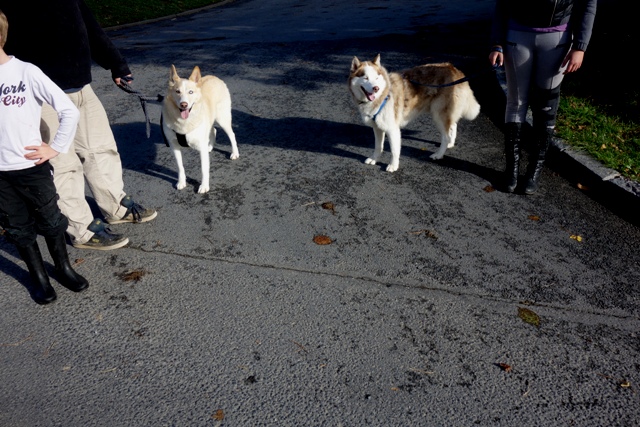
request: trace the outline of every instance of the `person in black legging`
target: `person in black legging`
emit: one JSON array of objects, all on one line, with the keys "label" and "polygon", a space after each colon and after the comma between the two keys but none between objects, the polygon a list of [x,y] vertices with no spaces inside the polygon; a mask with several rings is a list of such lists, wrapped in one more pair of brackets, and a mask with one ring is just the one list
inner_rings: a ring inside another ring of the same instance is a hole
[{"label": "person in black legging", "polygon": [[591,36],[596,12],[597,0],[529,0],[525,1],[497,0],[491,33],[493,46],[488,58],[492,65],[505,66],[507,85],[507,101],[505,115],[505,150],[506,158],[505,177],[505,191],[514,192],[518,183],[522,125],[525,121],[528,108],[532,110],[534,142],[526,175],[525,194],[534,194],[538,189],[546,154],[554,131],[560,95],[560,86],[565,74],[574,72],[580,68]]}]

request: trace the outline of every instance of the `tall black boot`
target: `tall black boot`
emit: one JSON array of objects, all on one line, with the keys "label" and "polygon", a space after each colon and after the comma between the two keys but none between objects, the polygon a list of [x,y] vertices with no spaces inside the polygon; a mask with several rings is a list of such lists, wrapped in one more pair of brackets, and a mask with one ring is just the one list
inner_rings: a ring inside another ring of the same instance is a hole
[{"label": "tall black boot", "polygon": [[26,287],[29,292],[32,299],[39,304],[47,304],[53,302],[57,297],[56,293],[50,283],[48,275],[45,269],[43,260],[37,242],[35,242],[29,246],[23,247],[17,246],[20,255],[27,265],[31,279],[31,284]]},{"label": "tall black boot", "polygon": [[66,246],[65,235],[62,233],[55,237],[45,237],[48,248],[54,262],[55,266],[56,279],[66,288],[74,292],[80,292],[88,287],[88,281],[71,267]]},{"label": "tall black boot", "polygon": [[548,148],[552,140],[560,96],[560,84],[551,89],[544,89],[537,87],[532,91],[531,98],[531,109],[533,117],[534,145],[530,159],[527,175],[527,182],[524,192],[529,195],[535,193],[539,187],[541,174],[547,153]]},{"label": "tall black boot", "polygon": [[527,182],[524,192],[528,195],[534,194],[538,190],[540,182],[540,178],[546,157],[547,152],[553,135],[553,128],[547,128],[540,130],[536,130],[534,150],[530,160],[527,172]]},{"label": "tall black boot", "polygon": [[519,173],[520,148],[522,123],[509,122],[505,126],[505,154],[506,158],[505,175],[505,191],[512,194],[517,186],[517,184]]}]

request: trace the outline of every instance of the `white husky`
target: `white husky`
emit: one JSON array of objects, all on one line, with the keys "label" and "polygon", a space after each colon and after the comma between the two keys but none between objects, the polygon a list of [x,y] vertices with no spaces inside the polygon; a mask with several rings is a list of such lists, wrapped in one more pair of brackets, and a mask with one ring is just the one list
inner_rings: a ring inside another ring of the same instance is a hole
[{"label": "white husky", "polygon": [[456,137],[458,121],[462,118],[473,120],[479,115],[480,107],[467,81],[453,85],[447,85],[464,78],[464,74],[450,63],[427,64],[412,68],[401,73],[390,73],[380,64],[380,54],[372,61],[359,61],[357,57],[353,57],[349,79],[349,88],[364,123],[373,128],[375,137],[375,148],[371,157],[365,160],[366,164],[376,164],[383,150],[385,134],[388,134],[392,159],[386,170],[391,173],[398,169],[401,144],[401,129],[421,112],[430,113],[438,130],[441,134],[441,142],[438,151],[431,155],[431,159],[440,159],[444,156],[446,149],[454,146]]},{"label": "white husky", "polygon": [[231,99],[229,91],[225,83],[220,79],[214,76],[202,76],[198,66],[194,67],[189,79],[179,77],[173,64],[171,68],[167,94],[163,101],[162,116],[162,128],[165,139],[172,149],[176,159],[178,168],[178,176],[177,189],[182,189],[186,187],[186,176],[182,160],[182,147],[190,147],[200,152],[202,179],[198,190],[200,194],[208,192],[210,188],[209,179],[209,172],[210,164],[209,153],[213,148],[216,137],[216,129],[213,124],[218,124],[226,133],[231,143],[232,148],[231,159],[238,159],[239,155],[235,135],[232,129]]}]

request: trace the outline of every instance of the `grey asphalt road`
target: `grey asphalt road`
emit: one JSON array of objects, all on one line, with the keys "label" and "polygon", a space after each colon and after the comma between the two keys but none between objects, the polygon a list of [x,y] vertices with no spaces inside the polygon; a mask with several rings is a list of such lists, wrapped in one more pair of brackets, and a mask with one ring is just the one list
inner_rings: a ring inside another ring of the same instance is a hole
[{"label": "grey asphalt road", "polygon": [[[189,185],[178,192],[175,162],[159,131],[160,106],[150,103],[151,138],[145,136],[144,117],[136,98],[114,88],[107,72],[96,67],[94,87],[108,111],[122,156],[126,188],[139,202],[158,208],[158,218],[149,223],[112,226],[132,240],[128,247],[110,252],[69,249],[78,271],[92,282],[88,291],[74,295],[55,283],[59,300],[45,308],[32,303],[22,286],[29,277],[13,246],[0,239],[0,427],[65,426],[451,426],[488,425],[640,426],[640,302],[638,294],[640,228],[565,175],[561,161],[544,171],[541,192],[531,197],[494,191],[503,163],[498,100],[493,79],[479,64],[493,1],[351,1],[239,0],[192,15],[110,31],[134,71],[136,89],[151,96],[164,92],[171,63],[185,76],[194,65],[225,80],[232,95],[240,159],[231,162],[229,142],[221,131],[212,157],[210,194],[198,195],[199,161],[195,151],[184,156]],[[448,59],[468,73],[484,110],[475,121],[460,123],[458,145],[440,162],[429,161],[439,138],[429,118],[418,119],[404,131],[400,171],[386,174],[387,152],[376,167],[363,164],[373,147],[373,131],[360,123],[345,85],[352,57],[371,58],[378,53],[389,70]],[[314,244],[316,234],[330,237],[330,245]]]}]

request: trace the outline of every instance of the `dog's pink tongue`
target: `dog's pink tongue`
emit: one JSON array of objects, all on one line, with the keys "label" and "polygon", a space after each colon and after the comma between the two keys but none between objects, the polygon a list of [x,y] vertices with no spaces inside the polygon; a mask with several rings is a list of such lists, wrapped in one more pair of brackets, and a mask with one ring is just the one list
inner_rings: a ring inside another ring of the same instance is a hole
[{"label": "dog's pink tongue", "polygon": [[367,95],[366,95],[368,100],[372,102],[373,101],[375,100],[375,94],[373,93],[367,93]]},{"label": "dog's pink tongue", "polygon": [[189,110],[182,110],[181,112],[181,116],[183,119],[187,119],[189,115]]}]

